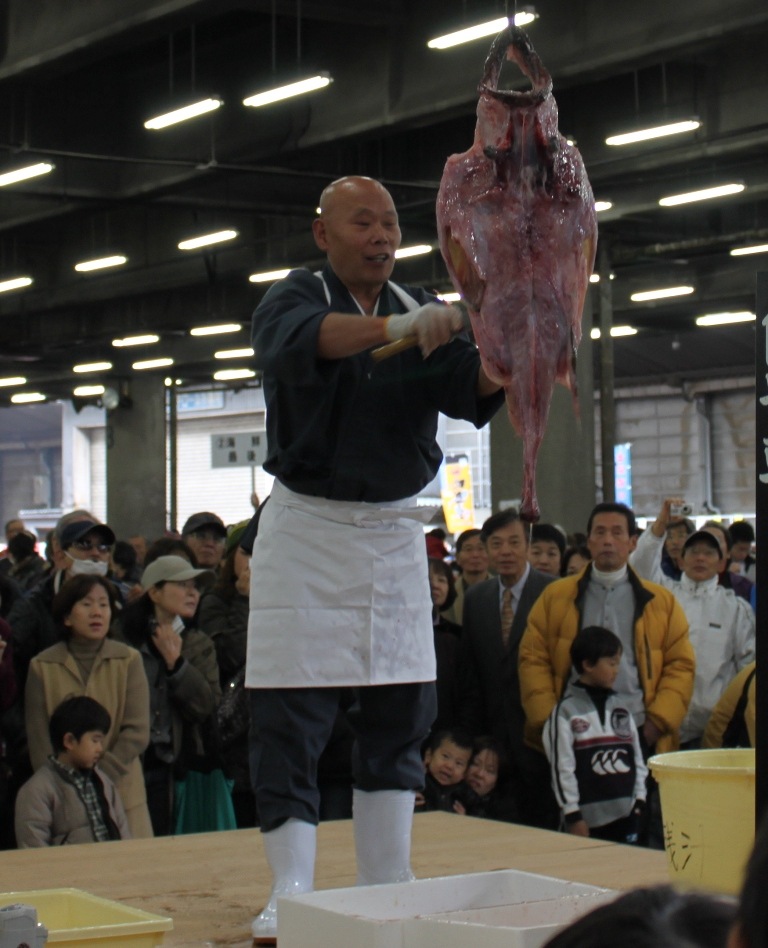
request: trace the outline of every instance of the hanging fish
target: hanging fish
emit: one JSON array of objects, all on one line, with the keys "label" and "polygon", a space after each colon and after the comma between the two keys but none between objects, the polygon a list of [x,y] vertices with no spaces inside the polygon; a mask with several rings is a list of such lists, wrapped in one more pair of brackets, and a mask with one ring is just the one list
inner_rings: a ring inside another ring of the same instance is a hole
[{"label": "hanging fish", "polygon": [[[447,158],[437,200],[437,218],[441,250],[455,287],[467,305],[485,373],[505,389],[509,418],[525,445],[521,517],[532,522],[540,517],[535,482],[537,454],[545,431],[555,381],[570,387],[576,403],[575,352],[581,337],[581,315],[596,252],[597,229],[594,199],[580,153],[558,132],[558,114],[550,77],[524,31],[511,25],[497,36],[490,47],[481,84],[474,144],[467,152]],[[531,90],[519,92],[497,88],[504,57],[515,62],[531,83]]]}]

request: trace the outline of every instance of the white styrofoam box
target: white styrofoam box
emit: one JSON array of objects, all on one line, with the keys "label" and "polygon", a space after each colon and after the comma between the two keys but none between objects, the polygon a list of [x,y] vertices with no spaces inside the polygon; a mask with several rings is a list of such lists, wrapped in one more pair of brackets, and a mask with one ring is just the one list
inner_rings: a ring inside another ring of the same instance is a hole
[{"label": "white styrofoam box", "polygon": [[[606,889],[515,870],[498,871],[419,880],[411,882],[320,891],[278,901],[278,924],[281,948],[305,948],[308,944],[333,945],[339,948],[409,948],[473,944],[479,948],[523,946],[529,948],[542,944],[556,929],[603,900],[616,896]],[[513,933],[527,928],[539,931],[539,941],[511,941]],[[543,936],[541,920],[548,917],[555,921]],[[555,907],[561,901],[570,905],[570,910]],[[514,906],[519,908],[517,916],[508,910]],[[546,902],[538,912],[532,906]],[[422,927],[411,924],[423,920]]]}]

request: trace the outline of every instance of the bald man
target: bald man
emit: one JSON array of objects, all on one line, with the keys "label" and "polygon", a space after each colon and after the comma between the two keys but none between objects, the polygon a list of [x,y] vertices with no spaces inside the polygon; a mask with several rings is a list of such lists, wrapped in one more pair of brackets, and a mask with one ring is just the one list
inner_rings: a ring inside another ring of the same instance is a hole
[{"label": "bald man", "polygon": [[[442,456],[435,440],[439,412],[483,426],[503,403],[503,393],[484,375],[476,349],[461,332],[461,314],[420,290],[390,282],[401,234],[393,198],[381,184],[369,178],[347,176],[324,190],[312,234],[328,260],[322,271],[295,270],[269,290],[253,316],[253,344],[256,360],[263,372],[267,414],[268,457],[264,468],[277,479],[263,510],[253,551],[246,683],[250,690],[252,723],[251,772],[273,885],[270,902],[253,923],[253,936],[267,943],[276,933],[276,897],[312,889],[319,799],[316,782],[317,761],[331,733],[341,687],[357,688],[354,823],[359,884],[370,884],[410,879],[410,834],[415,793],[424,783],[419,748],[435,717],[435,666],[426,553],[415,495],[436,475]],[[418,345],[377,364],[370,350],[410,335]]]}]

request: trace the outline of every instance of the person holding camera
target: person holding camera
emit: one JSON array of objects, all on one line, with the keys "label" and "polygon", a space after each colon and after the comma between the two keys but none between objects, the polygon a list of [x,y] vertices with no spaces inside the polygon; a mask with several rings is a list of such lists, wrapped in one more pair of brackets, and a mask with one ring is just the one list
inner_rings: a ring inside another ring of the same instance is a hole
[{"label": "person holding camera", "polygon": [[685,540],[681,556],[682,574],[678,581],[667,576],[661,570],[662,547],[669,525],[681,519],[684,502],[678,498],[665,498],[655,521],[639,538],[635,550],[630,557],[630,563],[638,574],[669,589],[680,602],[689,624],[689,635],[696,657],[696,667],[692,700],[680,729],[681,749],[698,748],[711,713],[726,687],[736,674],[755,659],[755,617],[748,603],[717,582],[723,563],[723,552],[717,538],[706,529],[695,531]]}]

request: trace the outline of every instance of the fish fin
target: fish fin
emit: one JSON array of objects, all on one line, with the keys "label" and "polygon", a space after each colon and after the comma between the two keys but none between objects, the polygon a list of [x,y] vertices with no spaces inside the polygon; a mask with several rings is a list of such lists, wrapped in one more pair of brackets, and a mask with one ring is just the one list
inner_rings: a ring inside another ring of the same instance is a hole
[{"label": "fish fin", "polygon": [[467,304],[476,312],[480,311],[482,301],[485,289],[485,283],[459,241],[453,235],[449,228],[445,228],[445,241],[451,265],[462,293]]}]

